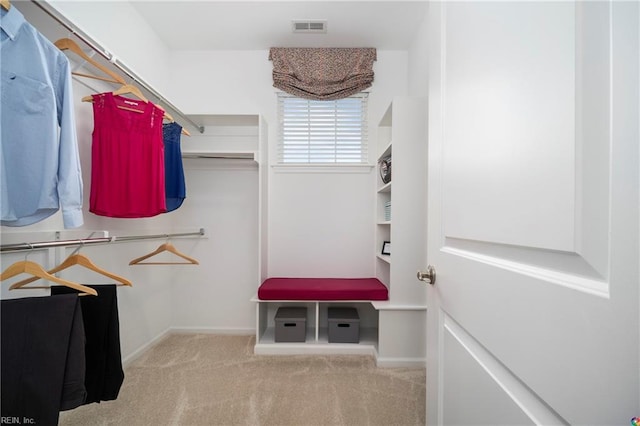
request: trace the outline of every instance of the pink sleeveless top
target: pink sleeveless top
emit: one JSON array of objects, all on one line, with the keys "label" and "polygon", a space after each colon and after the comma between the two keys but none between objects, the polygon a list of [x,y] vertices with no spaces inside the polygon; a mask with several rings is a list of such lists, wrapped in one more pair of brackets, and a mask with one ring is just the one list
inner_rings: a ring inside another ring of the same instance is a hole
[{"label": "pink sleeveless top", "polygon": [[[163,125],[164,111],[152,103],[113,95],[108,92],[93,96],[94,128],[93,132],[90,204],[90,211],[97,215],[122,218],[137,218],[154,216],[166,211],[164,164]],[[138,112],[121,109],[118,105],[142,111]]]}]

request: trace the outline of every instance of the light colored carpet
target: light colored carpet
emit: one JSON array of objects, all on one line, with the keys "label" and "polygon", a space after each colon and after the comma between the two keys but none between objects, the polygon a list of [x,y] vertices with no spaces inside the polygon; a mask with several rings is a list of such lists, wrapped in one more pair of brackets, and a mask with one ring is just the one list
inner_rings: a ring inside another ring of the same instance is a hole
[{"label": "light colored carpet", "polygon": [[125,380],[117,400],[86,405],[60,414],[60,425],[186,425],[405,425],[425,425],[425,370],[404,368],[392,369],[377,368],[371,356],[253,356],[254,336],[242,336],[175,334],[165,338],[125,368]]}]

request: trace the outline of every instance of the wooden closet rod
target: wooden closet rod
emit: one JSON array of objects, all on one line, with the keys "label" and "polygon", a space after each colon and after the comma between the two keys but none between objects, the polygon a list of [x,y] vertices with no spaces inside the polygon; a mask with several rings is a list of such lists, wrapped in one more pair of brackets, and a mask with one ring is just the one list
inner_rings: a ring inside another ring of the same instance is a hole
[{"label": "wooden closet rod", "polygon": [[45,1],[32,0],[32,2],[53,19],[72,33],[92,49],[106,59],[121,71],[154,96],[158,100],[154,103],[159,103],[168,107],[185,121],[197,129],[200,133],[204,133],[204,126],[199,125],[192,120],[178,108],[161,95],[116,58],[115,55],[111,54],[98,44],[91,39],[85,34],[73,27],[71,23]]},{"label": "wooden closet rod", "polygon": [[201,228],[196,232],[148,235],[126,236],[117,236],[97,238],[66,240],[57,240],[40,242],[28,243],[9,244],[0,246],[0,252],[4,252],[21,251],[57,247],[72,246],[109,243],[116,242],[121,242],[152,239],[165,239],[177,237],[198,236],[205,236],[205,228]]}]

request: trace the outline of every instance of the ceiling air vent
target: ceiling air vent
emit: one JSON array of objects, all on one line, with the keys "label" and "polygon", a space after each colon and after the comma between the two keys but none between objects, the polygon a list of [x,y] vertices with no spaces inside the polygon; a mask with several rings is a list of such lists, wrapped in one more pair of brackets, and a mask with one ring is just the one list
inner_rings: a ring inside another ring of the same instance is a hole
[{"label": "ceiling air vent", "polygon": [[294,33],[327,33],[327,20],[293,20],[292,23],[292,29]]}]

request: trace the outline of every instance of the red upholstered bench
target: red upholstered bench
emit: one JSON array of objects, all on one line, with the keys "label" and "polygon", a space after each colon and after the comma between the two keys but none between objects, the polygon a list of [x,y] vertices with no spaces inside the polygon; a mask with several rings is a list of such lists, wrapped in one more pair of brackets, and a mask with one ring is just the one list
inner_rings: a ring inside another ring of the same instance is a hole
[{"label": "red upholstered bench", "polygon": [[258,288],[258,299],[263,300],[353,300],[359,301],[378,300],[388,300],[388,290],[384,284],[375,278],[268,278]]}]

